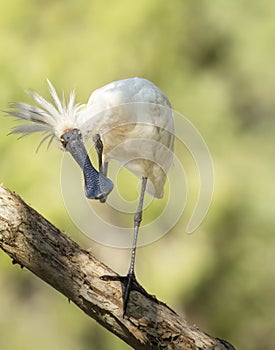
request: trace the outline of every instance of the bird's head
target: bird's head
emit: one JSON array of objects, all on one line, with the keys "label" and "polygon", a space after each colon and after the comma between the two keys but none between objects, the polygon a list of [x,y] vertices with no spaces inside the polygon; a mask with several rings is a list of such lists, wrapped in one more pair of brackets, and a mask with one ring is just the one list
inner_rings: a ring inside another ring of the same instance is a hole
[{"label": "bird's head", "polygon": [[43,142],[49,139],[49,145],[55,137],[57,139],[59,147],[64,150],[70,152],[73,157],[82,169],[85,182],[85,193],[88,198],[97,199],[105,198],[111,191],[113,187],[112,182],[102,174],[98,173],[93,166],[86,151],[83,141],[81,126],[85,129],[81,122],[81,118],[84,105],[76,104],[74,91],[71,92],[68,103],[66,104],[65,98],[60,99],[55,89],[49,80],[47,80],[53,103],[49,102],[40,95],[34,92],[27,92],[37,105],[32,105],[25,103],[15,103],[11,105],[11,110],[8,111],[8,115],[13,116],[21,120],[29,121],[29,123],[17,126],[13,129],[11,133],[16,134],[21,134],[24,136],[37,132],[43,132],[45,135],[38,147],[39,148]]},{"label": "bird's head", "polygon": [[65,98],[63,93],[62,99],[60,99],[54,87],[48,79],[47,81],[51,97],[52,97],[52,102],[47,101],[44,97],[35,92],[27,92],[36,104],[33,105],[21,102],[11,104],[8,115],[13,116],[21,120],[27,121],[28,123],[14,127],[11,133],[14,134],[21,134],[24,136],[37,132],[41,132],[45,134],[44,138],[40,142],[39,147],[49,138],[49,145],[55,137],[58,141],[58,145],[61,149],[66,150],[62,141],[62,135],[68,131],[74,129],[81,130],[81,125],[80,118],[84,105],[82,105],[75,103],[75,91],[71,92],[68,102],[66,103]]}]

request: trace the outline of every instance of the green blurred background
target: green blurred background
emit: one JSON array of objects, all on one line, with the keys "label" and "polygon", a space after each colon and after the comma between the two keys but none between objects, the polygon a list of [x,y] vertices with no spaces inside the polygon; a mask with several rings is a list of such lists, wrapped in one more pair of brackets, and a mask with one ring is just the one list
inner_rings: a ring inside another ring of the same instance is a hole
[{"label": "green blurred background", "polygon": [[[275,3],[267,0],[214,1],[196,0],[108,1],[70,1],[1,0],[0,37],[1,41],[0,72],[1,109],[5,110],[9,102],[27,99],[23,89],[32,89],[48,97],[45,77],[49,78],[60,92],[63,87],[66,94],[76,86],[78,101],[85,103],[93,90],[111,81],[134,76],[146,77],[156,83],[169,97],[175,109],[188,118],[202,134],[210,150],[215,168],[215,190],[212,204],[206,219],[193,235],[184,234],[188,214],[182,218],[169,234],[155,243],[139,249],[137,257],[137,276],[144,287],[206,332],[229,341],[238,349],[260,350],[275,349],[275,263],[274,166],[275,54]],[[53,289],[27,271],[12,265],[10,259],[0,251],[0,348],[9,350],[112,349],[130,349],[125,344],[98,325]],[[40,136],[34,135],[20,141],[13,136],[6,136],[15,123],[12,119],[1,117],[0,142],[1,175],[0,180],[5,186],[17,192],[23,199],[70,236],[120,273],[127,272],[130,251],[104,247],[89,240],[75,228],[66,211],[60,189],[60,166],[62,155],[55,146],[35,152]]]}]

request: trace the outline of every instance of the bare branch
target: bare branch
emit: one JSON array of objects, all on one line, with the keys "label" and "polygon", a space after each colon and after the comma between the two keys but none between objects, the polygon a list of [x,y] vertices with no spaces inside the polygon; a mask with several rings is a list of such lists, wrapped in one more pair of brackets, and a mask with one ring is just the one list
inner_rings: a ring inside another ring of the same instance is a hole
[{"label": "bare branch", "polygon": [[197,328],[188,324],[185,319],[178,315],[163,303],[134,291],[131,295],[125,318],[122,317],[122,294],[120,281],[103,281],[99,276],[115,274],[112,270],[94,258],[91,253],[83,249],[77,244],[56,228],[15,194],[0,186],[0,247],[16,262],[32,272],[68,298],[87,314],[113,333],[119,337],[135,349],[141,350],[158,349],[205,350],[217,350],[234,349],[229,343],[209,336],[202,332]]}]

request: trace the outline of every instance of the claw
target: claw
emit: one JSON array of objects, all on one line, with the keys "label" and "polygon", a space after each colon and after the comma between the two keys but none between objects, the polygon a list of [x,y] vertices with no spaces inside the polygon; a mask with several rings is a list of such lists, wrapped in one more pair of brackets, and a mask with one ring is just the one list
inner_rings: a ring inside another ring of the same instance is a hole
[{"label": "claw", "polygon": [[136,291],[140,293],[146,297],[151,299],[158,303],[159,303],[156,297],[146,292],[146,291],[137,281],[134,273],[129,273],[125,276],[113,275],[104,275],[100,277],[102,280],[107,281],[118,281],[122,283],[123,285],[123,319],[125,315],[127,310],[127,306],[129,301],[130,293],[132,291]]}]

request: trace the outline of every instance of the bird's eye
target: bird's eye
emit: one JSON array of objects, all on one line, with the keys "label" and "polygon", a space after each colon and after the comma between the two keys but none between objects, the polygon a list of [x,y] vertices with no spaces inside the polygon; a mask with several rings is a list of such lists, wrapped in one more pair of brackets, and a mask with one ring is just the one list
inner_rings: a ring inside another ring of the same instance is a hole
[{"label": "bird's eye", "polygon": [[61,143],[64,148],[66,148],[66,145],[67,143],[63,137],[61,137],[60,140]]}]

